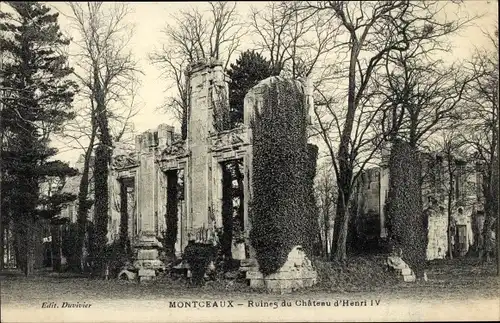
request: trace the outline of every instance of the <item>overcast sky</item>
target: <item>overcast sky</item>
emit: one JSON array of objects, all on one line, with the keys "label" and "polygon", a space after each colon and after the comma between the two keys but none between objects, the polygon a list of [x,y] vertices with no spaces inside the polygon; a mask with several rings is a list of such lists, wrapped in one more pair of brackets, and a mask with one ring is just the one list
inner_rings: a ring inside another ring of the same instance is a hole
[{"label": "overcast sky", "polygon": [[[163,36],[161,31],[168,21],[170,15],[189,6],[206,8],[207,4],[202,2],[133,2],[129,4],[133,11],[128,18],[135,26],[135,31],[131,43],[135,57],[139,61],[139,65],[144,74],[141,78],[142,85],[139,94],[141,108],[139,114],[133,119],[137,133],[154,128],[161,123],[174,123],[169,117],[163,113],[157,111],[157,107],[161,105],[165,98],[165,91],[168,83],[162,79],[158,68],[149,62],[148,55],[156,48],[161,48]],[[485,13],[484,17],[477,21],[476,25],[463,31],[461,35],[454,39],[455,48],[450,58],[465,58],[472,52],[475,46],[482,47],[487,41],[481,30],[492,30],[497,24],[498,19],[497,10],[497,1],[467,0],[462,9],[472,14],[477,13]],[[240,15],[244,17],[248,15],[249,9],[253,6],[263,8],[266,2],[240,2],[237,7]],[[74,163],[81,151],[66,151],[57,156],[63,160]],[[61,12],[69,14],[67,4],[60,2],[48,2],[50,6]],[[61,14],[59,23],[64,32],[71,35],[71,29],[66,18]],[[242,51],[252,47],[252,42],[249,38],[244,44]]]}]

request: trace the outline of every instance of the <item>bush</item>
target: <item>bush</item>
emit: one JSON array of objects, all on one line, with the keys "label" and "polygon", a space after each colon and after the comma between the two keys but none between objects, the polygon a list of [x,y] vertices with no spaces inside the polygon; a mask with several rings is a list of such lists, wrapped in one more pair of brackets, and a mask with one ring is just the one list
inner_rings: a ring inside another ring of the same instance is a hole
[{"label": "bush", "polygon": [[391,286],[398,284],[402,281],[396,274],[388,271],[387,269],[385,256],[365,256],[361,257],[350,257],[346,263],[342,263],[327,261],[313,261],[318,274],[318,288],[336,291],[369,291],[378,287]]},{"label": "bush", "polygon": [[[107,265],[109,270],[109,276],[113,278],[117,276],[120,271],[131,262],[132,258],[132,253],[130,248],[124,248],[124,244],[123,241],[117,240],[110,243],[112,244],[107,245],[105,250],[106,256]],[[125,243],[125,245],[130,245],[129,243]]]},{"label": "bush", "polygon": [[262,109],[255,112],[255,117],[252,121],[253,139],[253,198],[251,208],[251,215],[252,227],[250,234],[251,243],[256,252],[256,256],[261,272],[266,275],[276,272],[285,262],[290,251],[297,245],[309,245],[306,235],[312,235],[307,230],[309,226],[308,206],[312,202],[307,187],[307,179],[309,162],[307,148],[306,123],[306,110],[304,106],[304,96],[302,90],[295,82],[285,81],[279,78],[271,83],[264,94]]},{"label": "bush", "polygon": [[183,258],[189,265],[191,270],[193,283],[196,285],[203,285],[204,281],[204,277],[207,270],[208,266],[211,262],[216,260],[218,248],[210,244],[198,243],[190,241],[186,247],[184,251]]},{"label": "bush", "polygon": [[82,252],[77,248],[79,248],[78,239],[78,229],[76,223],[71,223],[64,226],[62,230],[61,245],[62,254],[67,260],[67,269],[71,271],[80,271],[80,264],[78,255]]}]

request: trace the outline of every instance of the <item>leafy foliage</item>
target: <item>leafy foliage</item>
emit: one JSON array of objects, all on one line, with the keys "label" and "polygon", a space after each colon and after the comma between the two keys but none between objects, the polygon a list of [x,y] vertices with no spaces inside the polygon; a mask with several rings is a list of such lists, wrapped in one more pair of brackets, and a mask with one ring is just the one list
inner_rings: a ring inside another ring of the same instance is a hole
[{"label": "leafy foliage", "polygon": [[252,122],[253,134],[253,179],[254,195],[252,203],[252,228],[250,234],[251,242],[257,253],[257,258],[261,272],[266,275],[276,272],[284,263],[293,246],[305,244],[309,217],[303,215],[307,214],[309,197],[307,185],[308,163],[305,110],[303,93],[296,83],[276,78],[268,87],[265,93],[261,111],[255,111],[255,118]]},{"label": "leafy foliage", "polygon": [[260,81],[272,75],[272,69],[269,61],[254,51],[247,50],[240,55],[235,64],[231,64],[227,72],[230,78],[229,89],[229,99],[231,124],[234,126],[243,122],[243,112],[244,98],[247,92]]}]

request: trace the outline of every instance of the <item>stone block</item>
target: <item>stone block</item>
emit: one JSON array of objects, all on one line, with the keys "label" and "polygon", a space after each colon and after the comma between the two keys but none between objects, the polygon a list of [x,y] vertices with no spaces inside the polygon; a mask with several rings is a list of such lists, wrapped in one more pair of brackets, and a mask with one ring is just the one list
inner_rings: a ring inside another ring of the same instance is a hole
[{"label": "stone block", "polygon": [[293,280],[292,281],[293,289],[299,289],[304,288],[305,284],[304,286],[304,280],[302,279],[295,279]]},{"label": "stone block", "polygon": [[265,287],[270,292],[286,293],[306,287],[310,287],[317,283],[317,272],[313,269],[311,261],[309,260],[300,246],[295,246],[289,254],[285,263],[276,273],[264,277],[262,273],[259,272],[257,268],[251,268],[246,273],[246,278],[250,280],[250,287]]},{"label": "stone block", "polygon": [[139,279],[140,282],[146,281],[150,281],[153,280],[153,277],[149,276],[140,276]]},{"label": "stone block", "polygon": [[156,275],[156,274],[155,270],[149,269],[140,269],[138,273],[138,274],[141,278],[144,277],[155,277]]},{"label": "stone block", "polygon": [[133,265],[135,267],[133,268],[142,269],[165,269],[165,265],[161,260],[155,259],[157,260],[136,260]]},{"label": "stone block", "polygon": [[139,239],[134,245],[135,248],[146,248],[150,249],[157,248],[162,248],[162,243],[153,235],[147,234],[143,234]]},{"label": "stone block", "polygon": [[140,260],[153,260],[158,259],[158,250],[156,249],[140,249],[138,250],[137,259]]},{"label": "stone block", "polygon": [[250,279],[250,287],[253,288],[263,288],[265,287],[265,283],[263,279]]},{"label": "stone block", "polygon": [[404,276],[411,275],[413,274],[413,271],[409,268],[405,268],[401,270],[401,274]]},{"label": "stone block", "polygon": [[316,284],[316,279],[314,278],[307,278],[302,280],[303,282],[304,287],[311,287]]},{"label": "stone block", "polygon": [[244,267],[250,267],[257,266],[257,261],[254,259],[249,258],[251,259],[246,258],[248,259],[242,259],[241,262],[241,266]]},{"label": "stone block", "polygon": [[137,275],[137,274],[128,270],[123,270],[117,275],[118,279],[127,280],[132,280],[136,279]]},{"label": "stone block", "polygon": [[257,271],[253,271],[251,270],[246,272],[246,278],[249,279],[264,279],[264,277],[262,273]]},{"label": "stone block", "polygon": [[403,278],[404,282],[415,282],[416,280],[416,279],[415,275],[411,274],[413,275],[404,275]]},{"label": "stone block", "polygon": [[266,289],[271,292],[287,293],[292,291],[293,285],[292,280],[284,279],[265,279],[265,281]]}]

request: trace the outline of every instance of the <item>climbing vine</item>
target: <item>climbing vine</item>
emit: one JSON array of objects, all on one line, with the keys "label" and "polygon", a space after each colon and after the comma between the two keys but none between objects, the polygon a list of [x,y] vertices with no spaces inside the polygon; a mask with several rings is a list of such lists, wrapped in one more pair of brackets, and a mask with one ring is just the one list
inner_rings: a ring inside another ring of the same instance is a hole
[{"label": "climbing vine", "polygon": [[427,224],[426,217],[423,211],[421,192],[421,166],[420,155],[417,149],[400,140],[393,141],[389,163],[390,175],[390,184],[388,196],[387,207],[391,230],[390,234],[393,240],[403,251],[403,258],[410,266],[414,271],[417,276],[421,276],[426,260],[427,232]]},{"label": "climbing vine", "polygon": [[277,271],[285,262],[289,253],[295,245],[304,245],[310,217],[306,216],[310,199],[307,188],[307,172],[309,162],[307,148],[306,124],[303,92],[296,83],[282,80],[278,78],[271,82],[264,95],[261,111],[255,111],[255,116],[252,121],[253,137],[253,175],[252,228],[250,234],[251,243],[256,252],[256,256],[260,270],[265,276]]},{"label": "climbing vine", "polygon": [[229,102],[227,96],[226,89],[222,86],[216,84],[212,86],[210,91],[213,110],[213,123],[214,129],[218,132],[230,129],[231,125],[230,115]]}]

